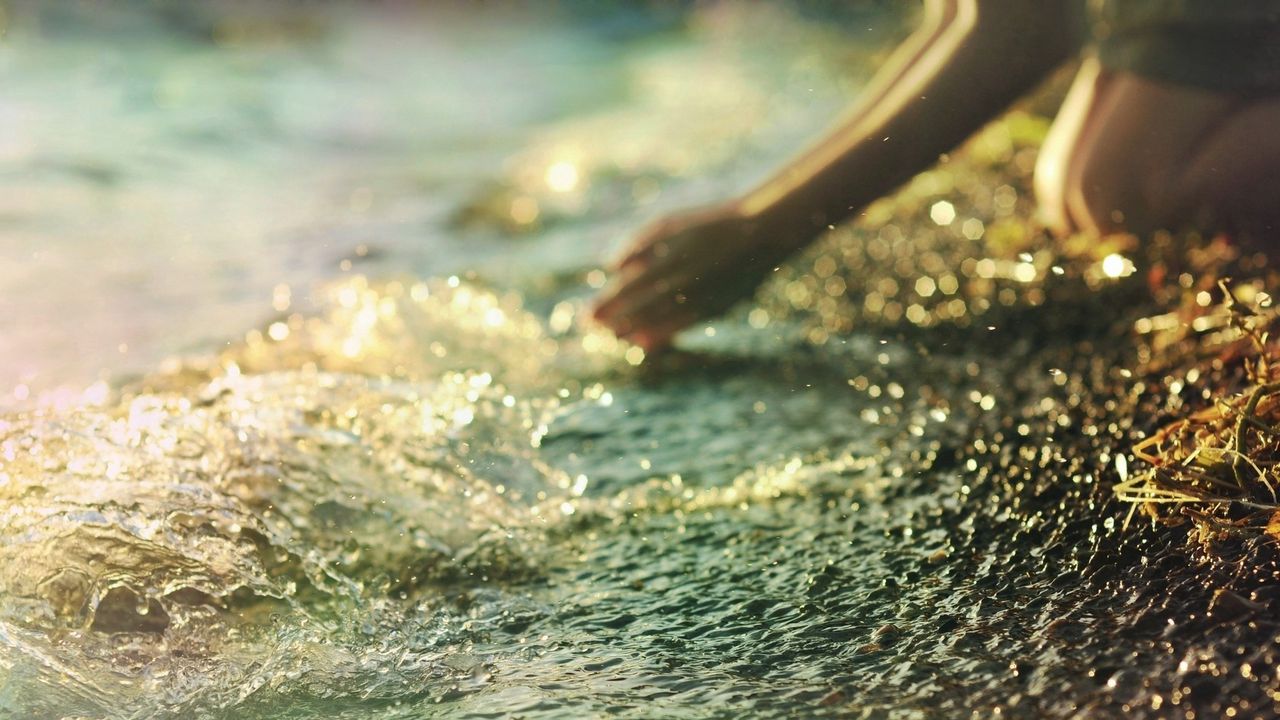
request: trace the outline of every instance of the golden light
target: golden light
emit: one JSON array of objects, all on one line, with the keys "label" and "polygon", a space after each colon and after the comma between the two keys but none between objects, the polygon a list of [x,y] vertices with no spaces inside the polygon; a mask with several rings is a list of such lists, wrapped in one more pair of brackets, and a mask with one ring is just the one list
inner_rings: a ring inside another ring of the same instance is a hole
[{"label": "golden light", "polygon": [[549,166],[545,175],[545,180],[550,189],[556,192],[569,192],[576,188],[580,179],[579,171],[574,163],[567,161],[558,161]]},{"label": "golden light", "polygon": [[970,240],[976,240],[981,239],[985,232],[985,226],[981,219],[974,218],[968,218],[962,225],[961,231],[964,237]]},{"label": "golden light", "polygon": [[1133,273],[1135,269],[1131,261],[1124,257],[1116,253],[1112,253],[1104,258],[1101,264],[1101,268],[1104,275],[1109,278],[1118,278],[1127,276]]},{"label": "golden light", "polygon": [[944,200],[935,203],[931,206],[930,213],[930,217],[938,226],[945,226],[949,225],[955,220],[956,212],[953,204]]},{"label": "golden light", "polygon": [[278,342],[286,339],[289,335],[289,329],[288,325],[282,322],[273,322],[268,329],[268,336],[273,340]]}]

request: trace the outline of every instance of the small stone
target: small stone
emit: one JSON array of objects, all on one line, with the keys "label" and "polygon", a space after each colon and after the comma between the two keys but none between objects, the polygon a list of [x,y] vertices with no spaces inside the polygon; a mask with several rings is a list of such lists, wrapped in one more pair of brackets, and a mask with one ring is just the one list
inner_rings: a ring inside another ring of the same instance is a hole
[{"label": "small stone", "polygon": [[1264,606],[1248,599],[1232,591],[1220,587],[1214,594],[1209,606],[1209,612],[1215,619],[1228,621],[1242,618],[1247,615],[1265,610]]}]

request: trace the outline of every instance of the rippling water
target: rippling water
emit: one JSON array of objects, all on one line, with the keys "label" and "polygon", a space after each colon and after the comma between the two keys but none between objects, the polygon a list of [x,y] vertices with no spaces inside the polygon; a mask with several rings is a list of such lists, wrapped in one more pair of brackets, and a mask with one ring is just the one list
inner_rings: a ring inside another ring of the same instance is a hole
[{"label": "rippling water", "polygon": [[[225,169],[176,187],[116,146],[88,142],[109,182],[49,167],[79,152],[19,111],[1,182],[18,197],[3,217],[6,246],[39,253],[7,267],[5,335],[25,338],[3,365],[25,392],[0,425],[0,717],[840,717],[1217,715],[1271,716],[1276,691],[1275,558],[1260,544],[1210,557],[1185,544],[1180,528],[1123,527],[1129,508],[1110,499],[1119,455],[1159,418],[1199,399],[1199,360],[1172,352],[1150,372],[1155,343],[1130,328],[1196,282],[1173,276],[1166,292],[1125,264],[1169,247],[1060,246],[1030,229],[1026,177],[1044,121],[1023,113],[990,130],[964,153],[782,270],[751,305],[682,339],[681,352],[653,361],[578,321],[597,255],[643,212],[726,191],[823,121],[840,93],[802,82],[829,77],[867,18],[843,16],[840,33],[778,9],[720,5],[686,15],[543,17],[529,34],[458,16],[410,27],[343,9],[260,18],[237,31],[244,10],[168,24],[150,14],[105,15],[142,39],[113,57],[134,72],[84,80],[78,92],[101,99],[150,69],[208,81],[207,103],[93,118],[170,139],[147,151]],[[97,34],[15,29],[0,72],[26,90],[28,107],[61,109],[46,82],[105,49]],[[414,113],[467,93],[382,64],[435,52],[458,87],[510,80],[519,50],[537,93],[492,96],[494,121]],[[348,92],[398,111],[309,112]],[[624,97],[599,97],[620,75],[639,78]],[[489,41],[492,55],[447,45],[458,36]],[[189,120],[196,128],[242,127],[226,139],[176,128]],[[116,239],[144,229],[136,248],[103,241],[90,227]],[[400,113],[440,121],[417,136]],[[60,252],[78,271],[66,278],[46,262]],[[184,230],[194,239],[166,256],[163,242]],[[258,116],[279,138],[234,123]],[[133,296],[139,330],[118,319]],[[756,58],[762,27],[777,43]],[[112,256],[139,274],[112,275]],[[112,381],[89,384],[102,365]]]},{"label": "rippling water", "polygon": [[[899,29],[886,21],[826,28],[779,9],[714,5],[699,13],[569,6],[561,11],[496,4],[480,15],[461,4],[311,4],[214,2],[189,6],[125,2],[105,8],[58,0],[48,3],[11,2],[1,20],[0,81],[7,87],[0,119],[0,404],[19,400],[126,371],[145,373],[171,354],[206,351],[263,322],[275,308],[306,310],[313,286],[346,272],[437,277],[475,271],[514,287],[591,269],[638,221],[665,208],[715,197],[752,180],[831,119],[867,73],[866,56]],[[758,48],[752,39],[767,28],[773,40]],[[558,184],[547,183],[551,167],[561,168]],[[852,31],[875,42],[850,43]]]}]

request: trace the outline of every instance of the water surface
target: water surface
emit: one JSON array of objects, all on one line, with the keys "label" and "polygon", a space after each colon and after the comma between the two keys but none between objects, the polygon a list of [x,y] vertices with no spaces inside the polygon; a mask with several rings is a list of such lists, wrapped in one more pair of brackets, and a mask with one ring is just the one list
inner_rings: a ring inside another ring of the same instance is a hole
[{"label": "water surface", "polygon": [[1019,113],[856,225],[837,229],[728,319],[689,332],[677,354],[654,362],[577,320],[600,258],[645,214],[740,188],[820,126],[853,94],[877,45],[899,32],[901,20],[878,13],[818,14],[726,3],[688,12],[471,15],[448,9],[215,10],[208,15],[16,7],[0,64],[7,88],[0,159],[5,286],[0,361],[12,409],[0,422],[0,714],[21,717],[988,717],[1272,715],[1276,685],[1270,554],[1207,558],[1184,544],[1181,528],[1122,527],[1129,509],[1111,500],[1118,457],[1162,416],[1197,398],[1195,359],[1172,354],[1160,375],[1148,372],[1153,344],[1130,328],[1164,302],[1128,265],[1133,246],[1064,247],[1031,230],[1027,177],[1044,120]]}]

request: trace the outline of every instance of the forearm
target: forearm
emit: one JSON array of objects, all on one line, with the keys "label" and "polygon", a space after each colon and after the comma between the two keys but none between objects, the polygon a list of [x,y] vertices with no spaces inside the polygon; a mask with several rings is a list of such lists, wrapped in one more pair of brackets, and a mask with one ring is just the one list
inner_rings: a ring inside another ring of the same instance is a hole
[{"label": "forearm", "polygon": [[[1034,85],[1075,50],[1066,2],[1059,0],[962,0],[950,4],[951,13],[930,13],[931,17],[875,79],[854,112],[820,143],[739,202],[739,212],[771,227],[792,229],[789,241],[801,244],[826,225],[844,219],[929,166]],[[811,227],[810,233],[794,232],[794,228]]]}]

